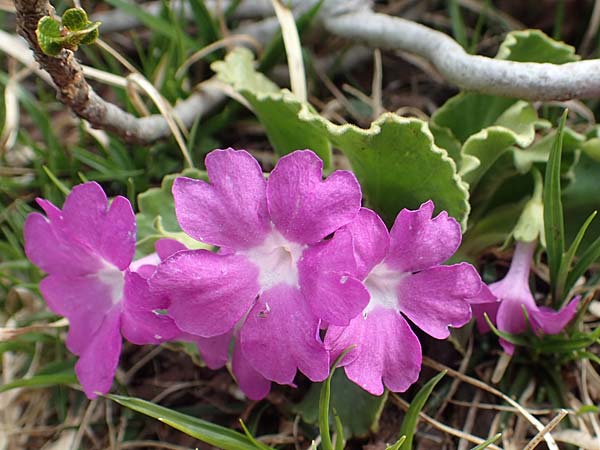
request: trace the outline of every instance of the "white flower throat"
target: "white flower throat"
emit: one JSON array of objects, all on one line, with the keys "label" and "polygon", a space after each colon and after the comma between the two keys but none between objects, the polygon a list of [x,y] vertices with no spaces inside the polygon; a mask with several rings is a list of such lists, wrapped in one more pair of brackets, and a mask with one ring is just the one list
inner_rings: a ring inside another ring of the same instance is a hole
[{"label": "white flower throat", "polygon": [[378,307],[389,309],[399,310],[399,302],[397,290],[400,281],[410,274],[400,272],[389,267],[385,263],[381,263],[374,267],[367,277],[364,283],[370,294],[370,299],[369,303],[363,312],[363,316],[367,316],[369,312]]},{"label": "white flower throat", "polygon": [[297,265],[306,246],[298,243],[289,241],[274,228],[260,245],[247,250],[236,252],[246,257],[259,268],[259,283],[263,292],[279,284],[286,284],[291,286],[298,287],[298,270]]}]

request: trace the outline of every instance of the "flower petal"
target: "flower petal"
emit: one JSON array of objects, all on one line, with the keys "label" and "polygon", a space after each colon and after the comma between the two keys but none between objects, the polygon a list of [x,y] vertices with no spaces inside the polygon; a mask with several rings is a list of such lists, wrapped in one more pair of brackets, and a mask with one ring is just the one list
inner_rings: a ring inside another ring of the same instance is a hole
[{"label": "flower petal", "polygon": [[461,227],[454,218],[448,217],[447,213],[443,211],[433,219],[431,219],[434,208],[433,201],[428,201],[415,211],[404,209],[399,213],[390,232],[390,242],[389,255],[386,261],[388,265],[402,272],[413,272],[422,270],[442,263],[455,253],[461,242]]},{"label": "flower petal", "polygon": [[155,246],[156,252],[162,261],[163,260],[174,254],[179,251],[187,250],[187,247],[182,243],[174,239],[166,238],[161,238],[156,241]]},{"label": "flower petal", "polygon": [[342,361],[341,365],[345,367],[345,371],[348,378],[373,395],[382,395],[385,386],[395,392],[402,392],[406,390],[417,380],[420,371],[422,355],[420,343],[404,318],[394,310],[382,308],[377,308],[369,313],[367,317],[360,316],[352,320],[349,326],[344,328],[333,326],[329,328],[325,340],[326,348],[331,349],[333,358],[351,346],[356,345]]},{"label": "flower petal", "polygon": [[492,330],[491,329],[485,318],[484,314],[487,314],[491,322],[496,326],[497,322],[497,314],[500,304],[499,300],[495,302],[471,304],[472,313],[474,318],[475,318],[477,327],[480,333],[486,333]]},{"label": "flower petal", "polygon": [[98,249],[103,258],[114,265],[121,270],[125,270],[131,262],[135,253],[136,235],[136,227],[135,216],[130,203],[127,199],[121,196],[118,196],[113,199],[107,214],[102,218],[101,227],[100,245]]},{"label": "flower petal", "polygon": [[62,212],[63,220],[66,231],[71,238],[88,246],[92,249],[101,249],[103,230],[108,210],[108,200],[101,186],[95,182],[88,182],[73,187],[72,191],[66,198]]},{"label": "flower petal", "polygon": [[476,270],[469,263],[461,263],[455,265],[434,267],[405,277],[400,282],[397,289],[400,311],[425,332],[438,339],[443,339],[449,336],[449,326],[458,327],[463,325],[471,319],[471,310],[467,299],[475,296],[481,290],[481,280]]},{"label": "flower petal", "polygon": [[388,252],[390,237],[386,226],[382,220],[375,212],[365,208],[361,208],[355,220],[342,228],[352,234],[354,242],[354,254],[357,266],[357,272],[356,274],[359,279],[364,279],[375,266],[382,262]]},{"label": "flower petal", "polygon": [[279,232],[292,241],[308,244],[317,242],[355,218],[360,208],[362,195],[358,182],[352,173],[345,171],[335,171],[323,182],[322,177],[322,162],[312,151],[304,150],[294,152],[281,158],[271,173],[267,185],[268,206],[271,218]]},{"label": "flower petal", "polygon": [[327,377],[329,370],[329,357],[318,336],[319,330],[319,321],[310,311],[303,296],[298,289],[281,283],[262,294],[250,312],[240,331],[240,340],[243,353],[253,368],[268,379],[281,384],[293,384],[297,368],[313,381],[322,381]]},{"label": "flower petal", "polygon": [[100,326],[93,335],[91,335],[88,344],[82,352],[78,361],[75,366],[75,372],[80,383],[87,397],[91,399],[98,397],[96,393],[105,394],[110,390],[116,371],[122,347],[122,339],[119,331],[120,315],[120,309],[116,306],[104,317]]},{"label": "flower petal", "polygon": [[47,273],[76,276],[97,272],[103,265],[101,259],[80,243],[68,239],[61,228],[61,224],[49,221],[42,214],[32,213],[27,218],[24,225],[25,252],[28,258],[37,266]]},{"label": "flower petal", "polygon": [[149,292],[148,281],[135,272],[127,272],[125,277],[124,297],[121,324],[121,330],[124,337],[129,341],[137,345],[158,344],[172,339],[181,333],[175,324],[172,318],[159,312],[168,307],[168,297]]},{"label": "flower petal", "polygon": [[224,367],[229,357],[229,349],[233,333],[231,330],[230,332],[217,336],[209,338],[204,338],[197,336],[186,334],[180,338],[182,340],[196,343],[199,352],[203,360],[210,369],[215,370]]},{"label": "flower petal", "polygon": [[239,342],[236,342],[233,352],[232,361],[232,371],[242,392],[251,400],[261,400],[267,396],[271,388],[271,381],[268,380],[253,368],[243,354]]},{"label": "flower petal", "polygon": [[170,301],[168,312],[182,331],[203,337],[212,337],[222,335],[230,331],[236,323],[249,310],[259,291],[258,278],[258,269],[245,258],[233,255],[220,255],[205,250],[179,251],[159,265],[155,273],[149,281],[152,293],[168,297]]},{"label": "flower petal", "polygon": [[529,312],[531,321],[537,331],[540,330],[547,334],[557,334],[561,332],[573,318],[575,315],[578,304],[581,297],[577,296],[566,305],[558,311],[552,309],[547,307],[539,307]]},{"label": "flower petal", "polygon": [[206,166],[211,183],[187,178],[176,178],[173,188],[177,218],[183,230],[193,238],[206,243],[238,249],[245,249],[260,244],[270,228],[266,199],[266,184],[259,163],[247,152],[229,149],[212,151],[206,158]]},{"label": "flower petal", "polygon": [[342,326],[346,325],[367,306],[369,299],[369,293],[361,281],[352,276],[357,272],[355,260],[353,256],[353,240],[351,234],[346,230],[339,230],[333,238],[311,247],[305,250],[298,265],[299,273],[299,282],[302,292],[309,303],[311,309],[315,316],[328,323]]},{"label": "flower petal", "polygon": [[77,277],[67,277],[55,275],[51,275],[40,281],[40,290],[50,309],[55,313],[66,317],[69,321],[69,330],[66,341],[67,348],[76,355],[81,355],[96,333],[100,328],[107,315],[113,308],[113,287],[103,282],[99,278],[87,276]]}]

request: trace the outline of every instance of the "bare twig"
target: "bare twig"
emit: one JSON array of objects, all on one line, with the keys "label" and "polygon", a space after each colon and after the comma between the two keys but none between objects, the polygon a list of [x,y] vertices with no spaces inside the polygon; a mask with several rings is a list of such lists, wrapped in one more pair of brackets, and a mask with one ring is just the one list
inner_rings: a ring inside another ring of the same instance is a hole
[{"label": "bare twig", "polygon": [[[464,90],[476,91],[482,93],[519,98],[527,100],[560,100],[595,97],[600,96],[600,60],[588,60],[560,65],[506,61],[467,54],[462,47],[447,35],[419,24],[396,17],[375,13],[363,3],[358,2],[356,7],[337,15],[322,18],[323,25],[330,33],[343,37],[364,42],[371,46],[390,49],[400,49],[423,56],[430,61],[447,80]],[[330,0],[330,4],[336,3]]]},{"label": "bare twig", "polygon": [[[47,0],[15,0],[18,33],[26,39],[33,50],[35,58],[42,68],[49,73],[57,90],[59,100],[69,106],[75,114],[86,120],[94,127],[113,132],[128,141],[153,142],[169,135],[171,131],[168,121],[161,115],[155,115],[143,118],[138,118],[124,111],[117,106],[102,99],[87,83],[81,66],[76,60],[72,51],[64,50],[56,57],[45,55],[38,46],[35,31],[40,18],[51,13],[52,8]],[[189,126],[211,106],[223,100],[222,93],[209,89],[198,92],[178,104],[174,109],[173,113],[184,125]]]}]

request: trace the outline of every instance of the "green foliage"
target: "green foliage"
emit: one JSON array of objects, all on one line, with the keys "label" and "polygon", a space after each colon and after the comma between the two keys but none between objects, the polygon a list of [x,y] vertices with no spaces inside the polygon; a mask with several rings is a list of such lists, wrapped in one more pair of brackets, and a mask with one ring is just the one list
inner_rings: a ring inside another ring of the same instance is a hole
[{"label": "green foliage", "polygon": [[524,62],[531,62],[561,64],[577,61],[581,58],[575,54],[575,48],[562,42],[554,40],[539,30],[520,30],[509,33],[501,45],[495,58],[513,61]]},{"label": "green foliage", "polygon": [[[381,396],[373,396],[349,380],[345,374],[344,370],[336,370],[330,381],[330,388],[331,408],[341,420],[344,430],[344,434],[347,438],[367,436],[371,432],[376,431],[380,415],[387,398],[387,393]],[[295,408],[306,423],[317,423],[319,416],[319,402],[321,394],[325,388],[324,383],[315,383],[310,388],[303,400]]]},{"label": "green foliage", "polygon": [[139,194],[137,200],[139,212],[136,216],[137,228],[137,256],[142,256],[154,252],[154,243],[160,238],[170,238],[178,240],[190,248],[199,248],[199,243],[188,236],[182,231],[176,217],[173,196],[171,192],[175,179],[182,176],[207,180],[206,173],[197,169],[186,169],[181,173],[166,175],[163,179],[160,188],[151,188]]},{"label": "green foliage", "polygon": [[438,382],[446,375],[446,371],[443,371],[432,378],[419,390],[413,399],[408,410],[407,410],[402,423],[400,431],[400,436],[406,437],[399,449],[402,450],[412,450],[413,446],[413,440],[417,430],[418,417]]},{"label": "green foliage", "polygon": [[90,22],[85,11],[80,8],[71,8],[66,10],[62,17],[62,24],[56,18],[48,16],[42,17],[39,22],[36,31],[39,45],[43,52],[50,56],[57,56],[63,48],[75,51],[80,44],[92,44],[98,38],[100,22]]},{"label": "green foliage", "polygon": [[248,49],[242,48],[237,48],[225,57],[224,61],[215,62],[211,66],[220,80],[229,84],[248,101],[253,111],[265,129],[271,143],[278,155],[284,155],[298,149],[311,148],[323,161],[326,168],[331,165],[331,151],[330,144],[325,135],[321,133],[318,127],[298,120],[298,114],[301,109],[306,108],[316,114],[311,106],[298,100],[290,91],[280,89],[262,74],[254,70],[252,53]]},{"label": "green foliage", "polygon": [[254,441],[243,434],[227,428],[178,412],[138,398],[115,395],[107,395],[108,398],[124,406],[142,414],[152,417],[186,434],[223,450],[263,450],[272,448],[263,445],[259,446]]}]

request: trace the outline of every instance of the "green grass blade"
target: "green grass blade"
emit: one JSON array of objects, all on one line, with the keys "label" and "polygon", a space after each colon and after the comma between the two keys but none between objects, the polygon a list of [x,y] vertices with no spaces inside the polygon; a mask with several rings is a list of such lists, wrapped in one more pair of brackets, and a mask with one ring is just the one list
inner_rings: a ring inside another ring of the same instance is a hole
[{"label": "green grass blade", "polygon": [[[107,2],[122,12],[122,13],[136,17],[141,23],[155,32],[168,38],[173,41],[177,41],[180,37],[176,29],[170,23],[160,16],[156,16],[145,11],[140,6],[125,0],[107,0]],[[195,44],[191,38],[185,36],[184,38],[186,45],[193,48]]]},{"label": "green grass blade", "polygon": [[345,441],[342,421],[341,420],[339,416],[334,409],[334,413],[333,411],[337,435],[336,438],[335,450],[344,450],[345,445]]},{"label": "green grass blade", "polygon": [[575,282],[578,277],[574,279],[569,279],[569,275],[571,266],[577,251],[589,226],[598,212],[594,211],[583,224],[579,230],[576,236],[562,260],[558,275],[556,290],[558,298],[562,298],[570,289],[573,285],[566,282],[569,280]]},{"label": "green grass blade", "polygon": [[448,4],[448,13],[450,17],[451,21],[452,32],[455,39],[462,47],[466,50],[468,46],[468,41],[465,24],[461,13],[459,4],[457,0],[450,0]]},{"label": "green grass blade", "polygon": [[[190,3],[194,16],[197,29],[197,34],[200,42],[200,46],[203,47],[212,43],[220,39],[220,32],[211,14],[207,8],[204,0],[192,0]],[[218,56],[213,55],[209,55],[208,59],[211,61],[216,59],[220,59],[223,55],[218,53]]]},{"label": "green grass blade", "polygon": [[593,262],[600,258],[600,237],[598,237],[587,249],[581,256],[579,260],[570,272],[567,278],[566,282],[566,286],[573,286],[579,277],[583,275]]},{"label": "green grass blade", "polygon": [[[257,450],[255,444],[245,435],[235,431],[158,405],[138,398],[115,395],[107,395],[108,398],[126,407],[138,412],[154,418],[188,435],[214,446],[224,450]],[[264,448],[272,450],[272,447],[266,447]]]},{"label": "green grass blade", "polygon": [[490,445],[494,443],[500,439],[501,435],[501,433],[499,433],[482,443],[471,449],[472,450],[482,450],[486,449]]},{"label": "green grass blade", "polygon": [[404,436],[407,438],[399,448],[403,450],[412,450],[413,446],[413,440],[416,430],[419,414],[422,410],[425,404],[438,382],[446,375],[446,371],[443,371],[428,381],[419,391],[415,396],[403,420],[400,430],[400,436]]},{"label": "green grass blade", "polygon": [[0,385],[0,393],[8,391],[12,389],[23,387],[33,387],[38,388],[54,386],[58,385],[77,384],[78,382],[73,370],[68,370],[68,371],[51,374],[46,374],[36,375],[29,378],[21,379],[8,383]]},{"label": "green grass blade", "polygon": [[399,450],[406,439],[406,436],[401,436],[393,445],[389,446],[386,447],[386,450]]},{"label": "green grass blade", "polygon": [[256,440],[252,435],[246,426],[242,419],[239,419],[240,426],[241,426],[244,433],[248,439],[252,442],[256,449],[261,450],[268,450],[271,448],[266,445]]},{"label": "green grass blade", "polygon": [[334,450],[333,444],[331,439],[329,423],[330,398],[331,396],[331,381],[335,371],[336,363],[332,368],[329,376],[325,381],[322,386],[320,394],[319,407],[319,426],[321,438],[322,450]]},{"label": "green grass blade", "polygon": [[548,264],[550,273],[550,279],[552,287],[554,304],[557,304],[559,300],[557,297],[557,280],[565,245],[564,244],[564,224],[560,182],[561,163],[561,159],[564,128],[568,112],[566,109],[560,120],[553,147],[549,156],[545,172],[543,201],[544,207],[544,225],[547,247]]}]

